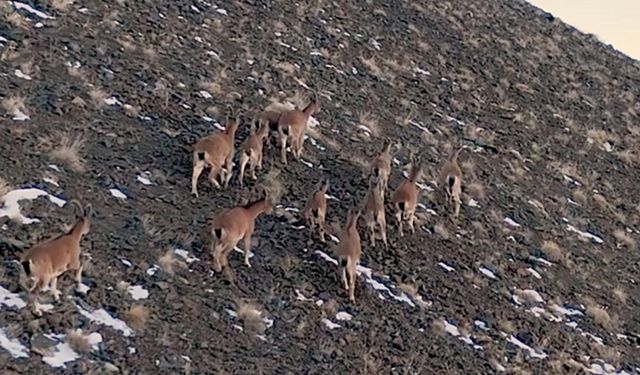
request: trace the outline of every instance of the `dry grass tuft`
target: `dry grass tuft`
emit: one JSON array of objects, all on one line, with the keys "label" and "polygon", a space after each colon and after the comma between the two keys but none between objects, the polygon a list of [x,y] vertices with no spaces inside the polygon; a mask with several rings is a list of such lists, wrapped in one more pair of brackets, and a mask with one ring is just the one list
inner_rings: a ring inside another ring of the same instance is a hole
[{"label": "dry grass tuft", "polygon": [[77,330],[69,331],[66,338],[67,342],[72,349],[78,353],[87,353],[91,351],[91,346],[88,335],[83,334],[82,330],[78,329]]},{"label": "dry grass tuft", "polygon": [[59,139],[58,146],[53,148],[50,152],[50,157],[66,165],[74,171],[79,173],[85,170],[84,162],[80,154],[80,150],[84,144],[84,140],[82,136],[78,134],[74,139],[67,134],[62,134]]},{"label": "dry grass tuft", "polygon": [[613,232],[613,235],[616,240],[619,244],[624,246],[631,250],[632,250],[636,249],[637,245],[636,240],[632,237],[625,231],[620,229],[618,229]]},{"label": "dry grass tuft", "polygon": [[628,295],[627,294],[621,286],[617,287],[613,290],[613,294],[616,299],[623,304],[626,304]]},{"label": "dry grass tuft", "polygon": [[292,63],[286,62],[279,62],[274,65],[274,67],[283,72],[289,75],[293,75],[296,71],[296,67]]},{"label": "dry grass tuft", "polygon": [[509,320],[501,320],[498,322],[498,326],[499,330],[509,334],[510,333],[514,332],[516,330],[515,326],[513,322]]},{"label": "dry grass tuft", "polygon": [[17,12],[12,12],[10,13],[5,15],[4,17],[7,23],[8,23],[14,27],[19,28],[25,28],[27,25],[26,19],[20,14]]},{"label": "dry grass tuft", "polygon": [[122,46],[124,50],[128,52],[132,52],[136,50],[136,47],[135,42],[132,37],[128,36],[125,36],[118,39],[117,40],[118,43]]},{"label": "dry grass tuft", "polygon": [[175,257],[173,250],[169,250],[158,259],[158,264],[163,270],[165,272],[170,275],[174,275],[177,268],[187,268],[186,264]]},{"label": "dry grass tuft", "polygon": [[616,326],[616,320],[610,316],[608,312],[604,308],[594,305],[587,306],[586,312],[587,316],[591,317],[595,322],[601,326],[606,329],[614,329]]},{"label": "dry grass tuft", "polygon": [[618,151],[614,152],[614,155],[627,166],[631,167],[635,166],[638,161],[638,156],[631,150],[625,150],[621,151]]},{"label": "dry grass tuft", "polygon": [[107,93],[103,90],[99,88],[98,88],[93,87],[88,93],[96,108],[102,108],[106,105],[105,101],[108,97]]},{"label": "dry grass tuft", "polygon": [[51,3],[52,7],[58,11],[64,11],[69,5],[73,4],[75,0],[52,0]]},{"label": "dry grass tuft", "polygon": [[225,92],[220,84],[214,81],[202,81],[199,83],[199,87],[213,95],[219,96],[224,94]]},{"label": "dry grass tuft", "polygon": [[127,292],[129,287],[130,287],[130,283],[125,281],[120,280],[116,285],[116,289],[120,292],[122,293],[126,293]]},{"label": "dry grass tuft", "polygon": [[439,223],[434,225],[434,232],[440,236],[444,239],[448,239],[449,237],[449,235],[448,230],[447,230],[445,225],[441,223]]},{"label": "dry grass tuft", "polygon": [[246,333],[261,334],[265,331],[266,327],[265,323],[263,319],[262,313],[256,305],[249,303],[238,302],[237,305],[237,313],[238,317],[243,323],[244,330]]},{"label": "dry grass tuft", "polygon": [[360,59],[361,63],[374,75],[380,78],[382,77],[382,71],[378,65],[374,57],[367,59],[361,56]]},{"label": "dry grass tuft", "polygon": [[585,206],[588,202],[587,196],[586,195],[583,190],[581,190],[577,189],[573,191],[573,200],[579,204],[583,206]]},{"label": "dry grass tuft", "polygon": [[281,198],[285,192],[285,188],[281,178],[279,177],[281,172],[279,169],[272,168],[265,176],[262,185],[266,192],[267,196],[273,204],[279,202]]},{"label": "dry grass tuft", "polygon": [[470,196],[475,200],[481,202],[485,200],[486,200],[486,192],[484,186],[481,184],[476,182],[470,184],[466,186],[466,189],[469,195]]},{"label": "dry grass tuft", "polygon": [[24,98],[20,96],[11,96],[3,99],[1,104],[3,109],[8,113],[12,115],[15,115],[21,112],[28,115],[26,107],[24,103]]},{"label": "dry grass tuft", "polygon": [[150,317],[150,311],[146,306],[137,304],[130,307],[125,316],[127,323],[130,327],[137,331],[143,330]]},{"label": "dry grass tuft", "polygon": [[549,260],[562,263],[566,261],[567,257],[565,250],[561,248],[558,244],[550,240],[546,240],[541,244],[541,249]]},{"label": "dry grass tuft", "polygon": [[594,202],[599,209],[606,211],[613,211],[613,207],[607,200],[603,195],[595,193],[592,197]]}]

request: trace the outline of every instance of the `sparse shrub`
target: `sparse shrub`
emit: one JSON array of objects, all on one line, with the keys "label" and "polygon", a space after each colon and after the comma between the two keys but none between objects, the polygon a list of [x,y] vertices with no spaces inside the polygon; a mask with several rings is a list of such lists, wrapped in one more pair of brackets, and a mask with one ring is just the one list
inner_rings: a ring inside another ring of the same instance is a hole
[{"label": "sparse shrub", "polygon": [[266,330],[266,326],[263,320],[262,312],[255,305],[248,303],[243,303],[241,302],[237,304],[237,315],[239,319],[243,322],[244,331],[248,333],[261,334]]},{"label": "sparse shrub", "polygon": [[169,250],[158,259],[158,264],[167,274],[172,275],[175,273],[176,268],[186,268],[186,264],[178,259],[174,256],[174,251]]},{"label": "sparse shrub", "polygon": [[562,263],[562,262],[566,261],[567,255],[564,249],[563,249],[555,242],[550,240],[546,240],[541,244],[541,249],[549,260]]},{"label": "sparse shrub", "polygon": [[2,203],[4,195],[11,191],[11,188],[7,181],[4,178],[0,177],[0,203]]},{"label": "sparse shrub", "polygon": [[637,245],[636,240],[629,234],[625,231],[621,229],[618,229],[613,232],[613,235],[617,242],[622,245],[628,248],[629,249],[635,249]]},{"label": "sparse shrub", "polygon": [[627,294],[622,287],[617,287],[613,290],[613,294],[617,300],[621,302],[622,304],[626,304],[627,300]]},{"label": "sparse shrub", "polygon": [[84,172],[85,170],[84,162],[79,152],[84,144],[84,138],[80,135],[73,137],[67,134],[62,134],[59,139],[56,146],[50,152],[50,157],[53,159],[66,165],[76,172]]},{"label": "sparse shrub", "polygon": [[58,11],[64,11],[69,5],[73,4],[75,0],[52,0],[51,3],[52,7]]},{"label": "sparse shrub", "polygon": [[143,305],[137,304],[132,306],[131,306],[124,316],[126,320],[128,325],[135,330],[139,331],[143,329],[147,323],[150,317],[150,310]]},{"label": "sparse shrub", "polygon": [[82,330],[78,329],[77,330],[69,331],[66,338],[67,342],[71,348],[75,351],[79,353],[87,353],[91,351],[91,345],[88,336],[83,334]]},{"label": "sparse shrub", "polygon": [[449,235],[448,230],[447,230],[445,225],[441,223],[438,223],[434,225],[434,232],[444,239],[448,239],[449,237]]},{"label": "sparse shrub", "polygon": [[601,326],[606,329],[613,329],[615,326],[615,321],[604,308],[595,305],[587,306],[586,314],[593,319],[593,321]]},{"label": "sparse shrub", "polygon": [[6,98],[2,100],[2,108],[8,113],[12,115],[16,115],[21,112],[28,115],[26,107],[24,103],[24,98],[20,96],[12,96]]}]

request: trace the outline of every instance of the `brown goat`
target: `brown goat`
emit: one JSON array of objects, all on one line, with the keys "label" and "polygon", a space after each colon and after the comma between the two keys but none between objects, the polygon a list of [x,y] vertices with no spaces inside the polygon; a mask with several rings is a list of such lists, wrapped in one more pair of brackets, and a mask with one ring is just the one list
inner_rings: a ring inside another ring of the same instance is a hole
[{"label": "brown goat", "polygon": [[301,111],[296,109],[296,110],[287,111],[283,112],[279,118],[278,124],[279,140],[282,163],[287,164],[286,149],[288,138],[291,138],[291,151],[297,161],[302,156],[304,137],[309,117],[318,111],[320,107],[317,97],[312,101]]},{"label": "brown goat", "polygon": [[348,213],[346,224],[339,237],[339,242],[336,248],[336,253],[338,260],[342,281],[346,289],[349,293],[350,302],[355,302],[355,287],[357,275],[357,267],[359,264],[361,256],[361,243],[360,236],[357,229],[357,221],[360,215],[360,210],[354,214],[351,209]]},{"label": "brown goat", "polygon": [[259,123],[262,122],[266,122],[268,125],[268,134],[270,135],[266,143],[267,147],[270,146],[273,139],[277,141],[279,133],[278,130],[278,123],[280,116],[282,112],[275,110],[266,110],[259,113],[255,116],[254,121]]},{"label": "brown goat", "polygon": [[450,154],[441,169],[438,180],[438,185],[443,188],[447,205],[454,208],[454,217],[457,217],[459,213],[461,203],[462,183],[462,172],[457,161],[459,154],[466,146],[462,146]]},{"label": "brown goat", "polygon": [[322,242],[325,243],[325,222],[327,207],[327,201],[325,195],[329,188],[329,179],[327,178],[321,185],[316,188],[308,200],[304,209],[303,214],[309,228],[309,234],[311,238],[317,226],[318,233]]},{"label": "brown goat", "polygon": [[44,287],[49,286],[56,301],[58,301],[61,293],[57,288],[57,278],[68,270],[75,271],[75,279],[79,286],[82,281],[82,265],[80,259],[81,250],[80,246],[81,238],[90,231],[91,222],[88,216],[92,207],[88,204],[85,208],[76,200],[69,201],[79,207],[80,215],[73,227],[67,233],[41,243],[27,250],[21,258],[20,262],[27,276],[33,279],[33,285],[29,292],[34,304],[34,313],[39,316],[41,315],[40,307],[38,301],[38,294]]},{"label": "brown goat", "polygon": [[255,173],[256,167],[262,170],[263,149],[264,141],[268,133],[269,127],[268,122],[259,122],[259,128],[250,135],[242,144],[240,148],[240,155],[239,159],[240,167],[239,177],[241,189],[243,186],[244,174],[247,164],[249,164],[253,180],[257,180],[257,177]]},{"label": "brown goat", "polygon": [[235,136],[239,123],[237,119],[228,119],[224,132],[220,132],[206,136],[200,140],[194,145],[193,156],[192,194],[198,197],[197,186],[198,179],[205,167],[211,167],[209,179],[215,189],[221,187],[217,180],[219,174],[225,187],[227,187],[232,175],[232,162],[234,151],[234,142]]},{"label": "brown goat", "polygon": [[388,247],[386,232],[386,220],[384,198],[384,189],[381,185],[383,184],[382,180],[376,181],[372,179],[364,200],[364,218],[370,233],[371,246],[375,248],[376,227],[379,227],[380,234],[385,248]]},{"label": "brown goat", "polygon": [[392,157],[391,150],[392,143],[389,139],[385,145],[383,149],[371,162],[369,167],[369,171],[370,180],[374,180],[377,185],[377,180],[381,181],[379,186],[381,187],[383,195],[386,190],[388,185],[388,181],[391,171],[391,161]]},{"label": "brown goat", "polygon": [[391,201],[396,209],[396,217],[398,224],[399,235],[402,237],[404,235],[403,230],[403,221],[407,221],[412,233],[415,233],[414,223],[416,206],[419,193],[416,183],[421,176],[422,170],[421,166],[418,162],[413,162],[412,167],[407,178],[400,184],[392,194]]},{"label": "brown goat", "polygon": [[256,201],[251,202],[243,206],[238,206],[224,211],[213,220],[212,229],[213,240],[212,243],[212,253],[214,260],[214,269],[219,272],[228,265],[228,258],[230,253],[239,241],[243,239],[244,251],[244,263],[250,268],[249,258],[251,238],[255,228],[255,221],[258,216],[264,213],[271,213],[273,206],[266,196]]}]

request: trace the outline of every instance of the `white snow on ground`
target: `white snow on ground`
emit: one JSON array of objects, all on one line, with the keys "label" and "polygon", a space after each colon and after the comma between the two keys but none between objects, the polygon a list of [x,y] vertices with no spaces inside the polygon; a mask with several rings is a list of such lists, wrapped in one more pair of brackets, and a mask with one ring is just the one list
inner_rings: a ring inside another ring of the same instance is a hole
[{"label": "white snow on ground", "polygon": [[493,272],[488,269],[484,268],[485,267],[480,267],[479,269],[481,273],[482,273],[486,276],[492,279],[496,279],[497,278]]},{"label": "white snow on ground", "polygon": [[80,284],[76,286],[76,288],[77,291],[83,294],[87,294],[90,289],[90,287],[83,283]]},{"label": "white snow on ground", "polygon": [[131,295],[134,300],[146,299],[149,295],[149,292],[144,287],[140,285],[135,285],[137,286],[129,286],[128,289],[129,294]]},{"label": "white snow on ground", "polygon": [[54,180],[52,178],[44,177],[43,180],[44,181],[48,183],[57,187],[59,187],[59,184]]},{"label": "white snow on ground", "polygon": [[296,300],[303,301],[309,301],[310,299],[304,296],[300,290],[296,289],[295,288],[296,296]]},{"label": "white snow on ground", "polygon": [[328,319],[324,318],[323,317],[322,322],[331,330],[337,328],[341,328],[342,326],[338,324],[334,323]]},{"label": "white snow on ground", "polygon": [[594,241],[599,244],[603,243],[603,239],[593,234],[588,232],[584,232],[579,230],[573,226],[569,224],[567,224],[567,231],[575,233],[584,238],[590,239]]},{"label": "white snow on ground", "polygon": [[158,265],[153,265],[153,266],[148,269],[147,269],[146,273],[150,276],[151,276],[155,275],[160,268]]},{"label": "white snow on ground", "polygon": [[32,78],[28,75],[24,73],[19,69],[15,69],[14,73],[16,77],[21,78],[27,80],[32,80]]},{"label": "white snow on ground", "polygon": [[37,197],[45,196],[53,203],[62,208],[67,202],[50,194],[43,190],[35,188],[26,188],[24,189],[18,189],[11,191],[3,196],[0,200],[4,202],[4,206],[0,210],[0,217],[6,216],[23,224],[29,224],[39,222],[41,220],[25,217],[21,212],[19,202],[23,200],[33,200],[39,198]]},{"label": "white snow on ground", "polygon": [[532,274],[532,275],[538,279],[542,279],[542,276],[535,270],[529,267],[528,269],[527,267],[527,271]]},{"label": "white snow on ground", "polygon": [[439,262],[438,265],[439,266],[449,272],[454,271],[456,270],[452,267],[442,262]]},{"label": "white snow on ground", "polygon": [[120,199],[127,199],[127,197],[124,193],[117,189],[109,189],[110,192],[112,196],[113,196]]},{"label": "white snow on ground", "polygon": [[29,358],[29,350],[16,339],[9,338],[5,332],[5,328],[0,327],[0,346],[9,352],[13,358]]},{"label": "white snow on ground", "polygon": [[563,307],[560,306],[556,304],[552,304],[550,307],[551,310],[558,314],[562,316],[584,316],[584,315],[581,311],[574,309]]},{"label": "white snow on ground", "polygon": [[469,199],[468,203],[466,204],[470,207],[480,207],[477,201],[473,199]]},{"label": "white snow on ground", "polygon": [[540,294],[537,291],[529,289],[523,290],[516,289],[514,292],[513,299],[515,303],[519,305],[523,303],[523,302],[544,303],[544,301]]},{"label": "white snow on ground", "polygon": [[26,302],[17,294],[13,293],[1,286],[0,287],[0,304],[9,307],[14,307],[18,309],[22,309],[26,306]]},{"label": "white snow on ground", "polygon": [[122,332],[125,337],[131,336],[133,333],[131,329],[121,320],[112,317],[106,310],[102,309],[95,310],[92,312],[85,310],[82,307],[78,306],[77,307],[80,313],[85,317],[89,319],[93,322],[96,322],[100,324],[106,325],[115,329]]},{"label": "white snow on ground", "polygon": [[137,176],[136,180],[144,185],[152,185],[152,182],[149,180],[148,176],[142,174]]},{"label": "white snow on ground", "polygon": [[339,320],[340,321],[350,321],[353,317],[353,315],[343,311],[336,313],[335,319]]},{"label": "white snow on ground", "polygon": [[530,357],[534,358],[545,359],[548,355],[542,351],[535,350],[529,346],[522,342],[512,335],[510,335],[507,340],[507,341],[524,350],[528,351]]},{"label": "white snow on ground", "polygon": [[174,253],[179,256],[183,258],[189,264],[200,260],[199,258],[195,257],[191,257],[188,251],[181,249],[174,249]]},{"label": "white snow on ground", "polygon": [[23,9],[43,19],[52,19],[54,18],[41,11],[37,10],[33,8],[29,5],[21,2],[13,1],[13,4],[16,9],[19,10]]},{"label": "white snow on ground", "polygon": [[301,158],[300,161],[303,164],[310,168],[314,168],[314,165],[312,163],[305,160]]},{"label": "white snow on ground", "polygon": [[472,346],[476,349],[482,349],[482,347],[478,345],[474,344],[472,338],[468,335],[463,335],[458,328],[458,327],[450,323],[446,319],[442,319],[441,322],[443,323],[445,332],[446,332],[455,337],[456,337],[467,344]]},{"label": "white snow on ground", "polygon": [[124,104],[117,99],[118,98],[112,97],[110,98],[104,99],[104,103],[105,103],[108,105],[120,105]]},{"label": "white snow on ground", "polygon": [[[79,354],[74,351],[66,340],[67,335],[55,334],[45,334],[46,337],[57,342],[53,350],[47,355],[42,358],[44,362],[53,367],[61,367],[66,368],[66,363],[71,362],[79,358]],[[92,350],[98,350],[98,346],[102,341],[102,336],[98,333],[92,333],[92,334],[85,336],[92,348]]]},{"label": "white snow on ground", "polygon": [[14,114],[13,115],[12,119],[16,121],[25,121],[30,119],[30,117],[19,109],[15,109],[12,114]]},{"label": "white snow on ground", "polygon": [[521,227],[521,225],[520,224],[516,222],[512,219],[508,217],[505,217],[504,220],[505,223],[515,228]]}]

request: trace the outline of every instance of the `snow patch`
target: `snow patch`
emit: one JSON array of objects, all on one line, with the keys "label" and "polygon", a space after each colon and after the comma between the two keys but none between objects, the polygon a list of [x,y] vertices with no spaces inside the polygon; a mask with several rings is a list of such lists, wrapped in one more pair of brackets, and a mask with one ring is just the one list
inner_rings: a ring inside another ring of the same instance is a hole
[{"label": "snow patch", "polygon": [[134,300],[146,299],[149,295],[149,292],[144,287],[140,285],[135,285],[137,286],[129,286],[128,289],[129,294],[131,295]]},{"label": "snow patch", "polygon": [[452,267],[442,262],[439,262],[438,265],[439,266],[449,272],[454,271],[456,270]]},{"label": "snow patch", "polygon": [[575,233],[584,238],[586,238],[590,239],[598,244],[603,243],[603,239],[593,234],[588,232],[584,232],[579,230],[573,226],[569,224],[567,226],[567,231]]},{"label": "snow patch", "polygon": [[519,348],[520,348],[529,352],[530,357],[535,358],[543,359],[547,357],[547,354],[542,351],[535,350],[518,339],[512,335],[511,334],[507,340],[507,341],[513,344]]},{"label": "snow patch", "polygon": [[341,328],[342,326],[338,324],[334,323],[328,319],[324,318],[323,317],[322,322],[331,330],[337,328]]},{"label": "snow patch", "polygon": [[141,174],[136,177],[136,180],[144,185],[152,185],[152,182],[149,180],[148,175],[149,174]]},{"label": "snow patch", "polygon": [[175,249],[174,252],[177,255],[183,258],[189,264],[200,260],[199,258],[190,256],[188,251],[181,249]]},{"label": "snow patch", "polygon": [[1,286],[0,287],[0,304],[9,307],[15,307],[20,310],[26,306],[26,302],[17,294],[13,293]]},{"label": "snow patch", "polygon": [[35,9],[29,5],[21,2],[13,1],[13,4],[16,9],[19,10],[23,9],[43,19],[52,19],[55,17],[52,17],[41,11]]},{"label": "snow patch", "polygon": [[335,318],[340,321],[348,321],[352,320],[353,316],[353,315],[343,311],[337,313],[336,314]]},{"label": "snow patch", "polygon": [[117,189],[109,189],[110,192],[112,196],[113,196],[120,199],[127,199],[127,197],[124,193]]},{"label": "snow patch", "polygon": [[27,80],[32,80],[32,78],[28,75],[24,73],[19,69],[15,69],[14,74],[19,78],[21,78]]},{"label": "snow patch", "polygon": [[521,227],[521,225],[520,224],[516,222],[512,219],[508,217],[505,217],[504,220],[505,223],[515,228]]},{"label": "snow patch", "polygon": [[82,283],[76,286],[76,290],[80,293],[85,294],[90,290],[90,287]]},{"label": "snow patch", "polygon": [[481,273],[482,273],[486,276],[492,279],[496,279],[497,278],[493,272],[488,269],[484,268],[485,267],[480,267],[479,269]]},{"label": "snow patch", "polygon": [[5,334],[5,329],[0,327],[0,346],[9,352],[13,358],[29,358],[29,350],[25,346],[21,344],[19,340],[10,338]]},{"label": "snow patch", "polygon": [[129,337],[133,334],[132,330],[121,320],[112,317],[106,310],[102,309],[95,310],[92,312],[85,310],[81,307],[77,305],[80,314],[94,322],[108,326],[122,332],[125,337]]},{"label": "snow patch", "polygon": [[528,269],[527,267],[527,271],[532,274],[532,275],[538,279],[542,279],[542,276],[535,270],[529,267]]},{"label": "snow patch", "polygon": [[6,216],[23,224],[29,224],[39,222],[41,221],[38,219],[33,219],[23,216],[20,210],[19,202],[23,200],[34,200],[41,196],[45,196],[53,203],[62,208],[67,202],[50,194],[43,190],[35,188],[27,188],[25,189],[19,189],[11,191],[3,196],[0,201],[4,201],[4,206],[0,210],[0,217]]}]

